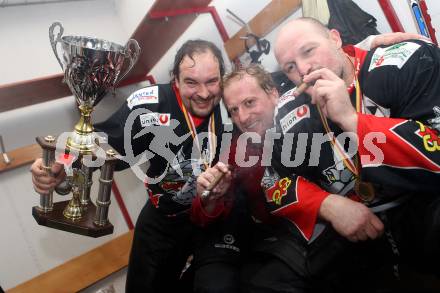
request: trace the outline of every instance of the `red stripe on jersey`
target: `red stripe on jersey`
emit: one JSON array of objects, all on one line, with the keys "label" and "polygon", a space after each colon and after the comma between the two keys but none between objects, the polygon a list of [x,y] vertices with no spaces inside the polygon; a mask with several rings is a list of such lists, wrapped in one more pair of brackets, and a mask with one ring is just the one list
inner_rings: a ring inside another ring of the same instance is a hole
[{"label": "red stripe on jersey", "polygon": [[310,240],[314,229],[322,201],[330,194],[323,190],[318,186],[302,177],[297,177],[296,184],[296,188],[291,190],[295,190],[297,201],[286,205],[272,212],[275,215],[284,217],[294,223],[306,239]]}]

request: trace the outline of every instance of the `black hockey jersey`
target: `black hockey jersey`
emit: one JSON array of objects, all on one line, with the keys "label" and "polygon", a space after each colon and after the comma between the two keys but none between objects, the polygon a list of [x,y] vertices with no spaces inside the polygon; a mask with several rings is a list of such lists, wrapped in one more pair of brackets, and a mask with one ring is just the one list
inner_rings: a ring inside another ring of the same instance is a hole
[{"label": "black hockey jersey", "polygon": [[[122,161],[118,168],[131,167],[138,178],[146,184],[149,198],[158,209],[165,214],[171,216],[188,211],[196,192],[196,176],[205,169],[205,164],[215,164],[221,143],[221,135],[223,131],[223,125],[219,105],[215,107],[212,115],[203,120],[196,128],[199,139],[198,145],[193,138],[183,112],[178,89],[171,84],[159,84],[142,88],[131,94],[124,105],[106,121],[95,125],[96,131],[101,131],[107,134],[109,144],[117,150],[122,156]],[[140,165],[147,162],[149,166],[145,175]]]},{"label": "black hockey jersey", "polygon": [[[335,146],[343,151],[354,165],[356,151],[360,159],[360,173],[363,180],[371,182],[375,189],[376,197],[375,204],[391,201],[404,195],[417,192],[419,197],[426,193],[438,193],[440,185],[440,141],[439,137],[440,125],[440,51],[436,46],[418,41],[409,41],[386,47],[378,48],[368,53],[352,46],[346,50],[356,58],[355,68],[358,74],[362,96],[358,121],[357,135],[359,140],[359,147],[351,148],[346,135],[334,124],[328,120],[332,135],[326,134],[316,106],[311,104],[308,95],[294,96],[291,90],[281,97],[275,119],[277,133],[281,133],[281,138],[276,140],[273,153],[272,167],[267,168],[262,183],[266,191],[266,200],[272,213],[287,217],[302,233],[306,239],[310,239],[314,231],[320,204],[328,194],[332,193],[356,197],[353,190],[356,177],[343,163],[341,156],[335,150]],[[355,91],[352,87],[351,94],[353,105],[355,104]],[[331,135],[336,138],[336,144],[331,144]]]}]

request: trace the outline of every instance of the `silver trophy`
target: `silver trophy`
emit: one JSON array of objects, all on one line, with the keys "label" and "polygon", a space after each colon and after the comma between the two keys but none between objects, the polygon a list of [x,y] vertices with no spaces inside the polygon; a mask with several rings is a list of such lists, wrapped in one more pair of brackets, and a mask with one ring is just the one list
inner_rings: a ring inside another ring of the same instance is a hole
[{"label": "silver trophy", "polygon": [[[82,36],[62,36],[64,30],[60,22],[54,22],[49,29],[49,37],[53,51],[64,72],[64,79],[75,97],[81,115],[80,119],[69,136],[62,152],[65,159],[65,167],[67,175],[67,181],[59,192],[65,194],[72,191],[73,195],[71,200],[57,203],[53,203],[53,190],[48,194],[40,194],[40,206],[33,208],[33,214],[39,224],[79,234],[97,237],[112,233],[113,227],[108,220],[108,212],[110,201],[111,185],[113,181],[113,172],[117,154],[110,146],[100,143],[91,123],[91,114],[95,105],[105,96],[109,89],[113,89],[121,81],[134,66],[140,54],[140,48],[136,40],[130,39],[124,46],[105,40]],[[95,206],[90,200],[90,193],[92,169],[84,161],[85,156],[96,158],[98,150],[105,150],[104,163],[101,170],[99,193]],[[57,138],[52,136],[36,137],[43,150],[43,157],[44,167],[49,173],[54,160],[57,147]],[[69,165],[72,160],[76,161],[76,165]],[[57,28],[58,34],[53,33]]]}]

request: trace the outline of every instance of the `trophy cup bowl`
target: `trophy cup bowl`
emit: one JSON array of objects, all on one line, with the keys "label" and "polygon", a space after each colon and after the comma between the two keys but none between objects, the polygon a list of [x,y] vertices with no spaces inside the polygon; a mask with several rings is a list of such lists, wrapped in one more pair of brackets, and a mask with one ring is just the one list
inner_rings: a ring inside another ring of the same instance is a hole
[{"label": "trophy cup bowl", "polygon": [[[91,123],[90,116],[94,106],[105,96],[109,89],[114,89],[115,85],[126,76],[136,62],[140,52],[140,48],[136,40],[130,39],[124,47],[118,44],[105,40],[82,36],[62,36],[64,30],[62,26],[59,22],[54,22],[49,29],[49,37],[53,51],[58,61],[64,72],[64,80],[72,92],[76,99],[81,115],[79,122],[75,126],[74,131],[68,141],[67,146],[69,149],[78,151],[82,154],[89,154],[96,149],[95,138],[93,134],[93,127]],[[129,64],[124,74],[122,71],[126,59],[129,59]],[[57,44],[60,44],[61,59],[58,52]],[[54,35],[54,29],[59,28],[57,36]]]},{"label": "trophy cup bowl", "polygon": [[[80,118],[73,131],[69,135],[63,152],[68,156],[72,154],[78,163],[67,178],[68,185],[73,194],[71,201],[53,204],[53,191],[40,195],[40,206],[33,208],[33,214],[39,224],[75,233],[96,237],[111,233],[114,229],[107,219],[110,202],[111,185],[113,180],[113,171],[117,153],[107,145],[99,144],[91,122],[91,114],[95,105],[105,96],[109,89],[114,89],[118,82],[124,78],[133,67],[140,55],[140,48],[136,40],[131,39],[123,46],[106,40],[83,36],[62,36],[64,30],[60,22],[54,22],[49,29],[49,38],[54,53],[64,73],[64,81],[68,86],[75,97],[80,113]],[[101,169],[100,187],[96,207],[90,201],[90,189],[92,182],[91,176],[93,169],[85,165],[82,157],[89,155],[96,157],[97,148],[105,149],[105,162]],[[43,149],[43,168],[50,174],[51,165],[55,162],[56,138],[52,136],[37,137],[37,141]],[[53,33],[58,27],[58,34]],[[91,214],[96,216],[91,220]]]}]

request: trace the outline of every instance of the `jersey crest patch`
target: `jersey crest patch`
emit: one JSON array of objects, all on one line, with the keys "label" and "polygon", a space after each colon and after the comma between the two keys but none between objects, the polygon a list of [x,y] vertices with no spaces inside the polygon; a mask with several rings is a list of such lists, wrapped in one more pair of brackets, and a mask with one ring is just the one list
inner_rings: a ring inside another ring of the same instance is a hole
[{"label": "jersey crest patch", "polygon": [[416,50],[420,48],[421,45],[415,43],[409,42],[402,42],[404,43],[399,43],[388,47],[376,49],[372,57],[370,65],[368,70],[369,72],[376,68],[383,66],[389,65],[396,66],[401,69],[407,61],[413,54]]},{"label": "jersey crest patch", "polygon": [[136,106],[144,104],[157,104],[159,101],[159,91],[158,86],[152,86],[150,87],[144,88],[136,91],[129,96],[127,100],[127,106],[131,109]]}]

